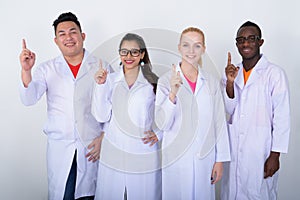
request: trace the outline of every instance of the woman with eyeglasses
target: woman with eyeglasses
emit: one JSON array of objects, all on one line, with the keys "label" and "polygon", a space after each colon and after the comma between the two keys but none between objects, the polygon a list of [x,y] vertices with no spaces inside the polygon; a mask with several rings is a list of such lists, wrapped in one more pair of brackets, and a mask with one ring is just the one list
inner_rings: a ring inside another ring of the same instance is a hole
[{"label": "woman with eyeglasses", "polygon": [[159,157],[159,147],[160,131],[155,127],[153,121],[156,88],[158,77],[151,71],[151,64],[144,40],[138,35],[132,33],[128,33],[122,38],[119,48],[119,52],[121,63],[121,71],[109,74],[106,70],[101,67],[95,76],[96,83],[93,100],[92,108],[92,112],[98,121],[106,123],[105,134],[102,144],[97,182],[96,199],[110,199],[147,200],[157,200],[161,199],[161,175]]},{"label": "woman with eyeglasses", "polygon": [[183,199],[186,200],[211,200],[215,199],[215,184],[221,179],[223,170],[223,162],[230,161],[230,149],[225,117],[225,113],[220,85],[218,80],[214,76],[203,69],[202,58],[205,52],[205,46],[204,33],[199,29],[194,27],[190,27],[182,31],[178,47],[181,57],[181,61],[168,72],[161,77],[158,82],[155,112],[155,120],[158,127],[163,131],[162,148],[162,199],[167,200]]}]

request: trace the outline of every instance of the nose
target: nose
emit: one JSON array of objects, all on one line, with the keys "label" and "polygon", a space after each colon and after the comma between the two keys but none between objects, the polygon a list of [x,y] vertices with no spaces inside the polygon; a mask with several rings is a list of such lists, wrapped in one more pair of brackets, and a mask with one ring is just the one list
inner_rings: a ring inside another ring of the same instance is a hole
[{"label": "nose", "polygon": [[194,47],[190,47],[189,50],[190,53],[194,53]]},{"label": "nose", "polygon": [[131,58],[132,56],[131,57],[131,52],[127,52],[129,53],[126,55],[126,58]]},{"label": "nose", "polygon": [[72,37],[71,38],[71,33],[66,33],[66,39],[71,39]]},{"label": "nose", "polygon": [[245,46],[249,46],[250,42],[248,40],[244,40],[243,44],[241,45]]}]

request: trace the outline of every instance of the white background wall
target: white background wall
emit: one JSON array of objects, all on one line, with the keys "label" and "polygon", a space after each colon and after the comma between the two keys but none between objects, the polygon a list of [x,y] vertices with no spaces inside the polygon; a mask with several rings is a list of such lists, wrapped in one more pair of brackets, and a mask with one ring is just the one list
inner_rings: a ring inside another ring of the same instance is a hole
[{"label": "white background wall", "polygon": [[299,1],[293,0],[280,1],[276,0],[254,0],[250,1],[238,0],[217,1],[213,0],[206,1],[180,0],[164,1],[160,0],[142,1],[119,1],[114,0],[104,1],[75,0],[71,1],[63,1],[59,0],[45,1],[28,0],[24,1],[6,0],[0,0],[1,39],[0,56],[1,60],[0,75],[0,117],[1,121],[0,126],[0,199],[13,200],[34,200],[47,199],[46,152],[46,137],[42,132],[42,128],[46,115],[45,97],[34,107],[24,107],[20,102],[18,91],[20,76],[19,54],[21,50],[21,38],[27,38],[28,48],[37,53],[37,64],[45,60],[56,56],[59,52],[53,41],[54,36],[52,24],[54,19],[62,12],[71,11],[77,15],[87,36],[85,47],[91,50],[96,49],[100,44],[121,33],[143,28],[161,28],[179,32],[189,26],[198,26],[206,33],[207,51],[221,72],[225,68],[227,52],[231,51],[234,64],[241,59],[236,49],[234,40],[237,28],[246,20],[252,20],[261,26],[265,43],[261,50],[272,61],[280,65],[285,69],[290,82],[292,117],[292,124],[289,153],[281,156],[281,173],[279,185],[279,199],[284,200],[299,199],[300,193],[298,180],[300,180],[299,167],[300,136],[299,107],[296,102],[300,102],[299,92],[300,80],[300,61],[299,50],[300,42],[299,11],[300,5]]}]

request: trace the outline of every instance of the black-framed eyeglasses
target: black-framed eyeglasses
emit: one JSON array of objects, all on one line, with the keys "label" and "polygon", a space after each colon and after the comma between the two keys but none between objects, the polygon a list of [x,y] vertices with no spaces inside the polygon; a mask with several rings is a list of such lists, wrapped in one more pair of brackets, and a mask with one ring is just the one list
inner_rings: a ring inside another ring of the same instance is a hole
[{"label": "black-framed eyeglasses", "polygon": [[256,35],[250,35],[247,37],[242,37],[244,36],[238,37],[236,39],[237,44],[242,44],[246,41],[250,42],[248,43],[253,43],[257,40],[260,40],[260,37]]},{"label": "black-framed eyeglasses", "polygon": [[124,49],[119,49],[119,55],[121,56],[125,56],[129,55],[127,54],[130,53],[130,55],[134,57],[138,57],[142,52],[142,50],[138,49],[130,49],[132,50]]}]

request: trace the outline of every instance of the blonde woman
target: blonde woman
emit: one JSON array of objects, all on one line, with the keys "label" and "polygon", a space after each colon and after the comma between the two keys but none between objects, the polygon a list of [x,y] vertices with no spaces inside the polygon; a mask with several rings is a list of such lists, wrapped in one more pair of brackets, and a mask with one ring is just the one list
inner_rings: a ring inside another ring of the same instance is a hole
[{"label": "blonde woman", "polygon": [[155,119],[158,126],[163,131],[162,154],[163,165],[162,168],[162,195],[163,199],[183,199],[187,200],[196,199],[215,199],[215,189],[214,185],[221,179],[223,170],[223,162],[230,160],[230,154],[228,136],[226,125],[223,101],[219,81],[213,76],[202,69],[202,57],[205,52],[205,41],[203,33],[199,28],[191,27],[184,30],[181,35],[178,47],[179,52],[181,56],[181,61],[177,66],[173,65],[172,70],[163,75],[158,81],[155,114]]}]

